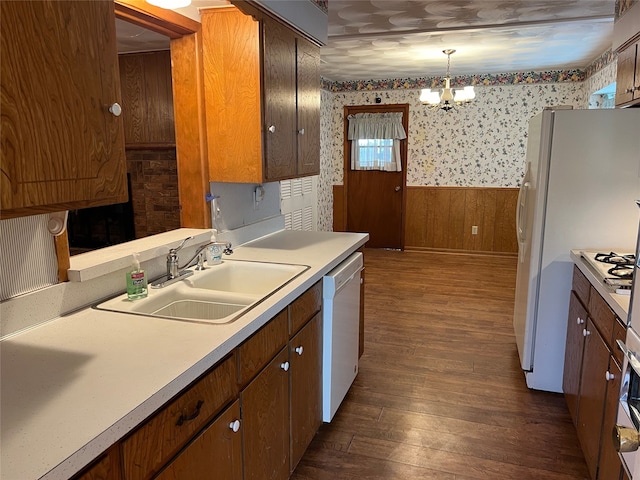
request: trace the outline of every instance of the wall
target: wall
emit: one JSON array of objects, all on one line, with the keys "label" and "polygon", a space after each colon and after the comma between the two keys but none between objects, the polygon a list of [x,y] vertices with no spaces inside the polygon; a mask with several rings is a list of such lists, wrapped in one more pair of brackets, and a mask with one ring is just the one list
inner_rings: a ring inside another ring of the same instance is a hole
[{"label": "wall", "polygon": [[[428,197],[432,192],[419,192],[418,187],[460,187],[458,194],[466,199],[470,188],[494,188],[492,195],[500,195],[501,189],[518,189],[524,173],[528,120],[548,105],[570,105],[576,108],[588,108],[590,94],[615,81],[616,69],[615,55],[606,52],[594,62],[594,66],[586,79],[550,83],[545,81],[542,73],[528,84],[525,76],[515,74],[510,76],[519,82],[514,84],[500,84],[501,76],[496,76],[491,85],[476,85],[476,99],[464,108],[447,113],[424,106],[419,101],[420,89],[405,88],[393,82],[387,83],[391,89],[374,89],[366,82],[357,85],[361,90],[340,91],[340,86],[332,91],[323,91],[321,110],[321,155],[319,229],[330,229],[333,224],[333,211],[322,206],[333,194],[333,186],[343,184],[344,106],[374,104],[376,97],[381,97],[381,103],[406,103],[410,105],[407,184],[413,191],[407,201]],[[407,246],[432,247],[426,240],[426,226],[419,224],[422,220],[409,217],[406,232]],[[501,251],[514,251],[513,242],[507,240],[494,247]],[[470,210],[464,199],[452,202],[461,206],[461,212]],[[468,245],[470,241],[459,238],[451,243],[455,245]],[[416,212],[416,206],[409,204],[406,212]],[[513,193],[506,193],[509,202],[513,202]],[[410,230],[423,233],[419,235],[409,235]],[[513,224],[511,217],[503,219],[508,224]],[[459,221],[452,217],[451,225]]]}]

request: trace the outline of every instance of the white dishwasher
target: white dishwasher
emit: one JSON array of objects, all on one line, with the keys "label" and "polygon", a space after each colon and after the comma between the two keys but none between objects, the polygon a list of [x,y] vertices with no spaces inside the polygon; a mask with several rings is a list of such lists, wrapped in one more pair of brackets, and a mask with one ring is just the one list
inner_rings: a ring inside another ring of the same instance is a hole
[{"label": "white dishwasher", "polygon": [[330,422],[347,393],[358,372],[360,297],[361,273],[363,269],[363,254],[357,251],[325,276],[323,278],[323,422]]}]

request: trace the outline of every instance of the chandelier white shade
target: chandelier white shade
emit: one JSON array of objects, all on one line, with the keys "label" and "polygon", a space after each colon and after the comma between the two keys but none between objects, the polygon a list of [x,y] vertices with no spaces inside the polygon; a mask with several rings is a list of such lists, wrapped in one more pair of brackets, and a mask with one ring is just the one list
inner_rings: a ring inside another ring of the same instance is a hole
[{"label": "chandelier white shade", "polygon": [[447,68],[445,80],[445,85],[441,92],[435,91],[431,89],[422,89],[420,99],[423,104],[441,108],[446,111],[453,109],[455,105],[459,106],[469,102],[475,98],[474,86],[468,86],[458,89],[452,89],[450,83],[451,83],[450,74],[450,57],[456,50],[452,49],[448,49],[443,51],[447,56]]}]

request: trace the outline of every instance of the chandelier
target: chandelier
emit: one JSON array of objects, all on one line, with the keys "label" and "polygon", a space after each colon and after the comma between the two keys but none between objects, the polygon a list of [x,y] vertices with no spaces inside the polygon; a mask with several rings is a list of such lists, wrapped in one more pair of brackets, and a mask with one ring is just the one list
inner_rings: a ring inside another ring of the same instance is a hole
[{"label": "chandelier", "polygon": [[445,85],[441,92],[433,91],[430,89],[422,89],[420,97],[420,101],[424,104],[443,109],[447,112],[456,107],[471,102],[475,97],[474,86],[466,86],[460,89],[452,89],[450,85],[450,57],[457,50],[453,49],[442,50],[447,56],[447,68],[445,80]]}]

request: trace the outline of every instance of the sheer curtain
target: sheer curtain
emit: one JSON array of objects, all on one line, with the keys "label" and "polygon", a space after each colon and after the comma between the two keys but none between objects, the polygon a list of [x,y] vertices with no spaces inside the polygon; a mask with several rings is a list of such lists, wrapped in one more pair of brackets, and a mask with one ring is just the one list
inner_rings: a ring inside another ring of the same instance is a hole
[{"label": "sheer curtain", "polygon": [[400,141],[406,138],[406,134],[402,124],[402,112],[389,112],[387,113],[361,113],[348,116],[349,125],[348,130],[348,140],[351,140],[351,169],[356,170],[368,170],[401,171],[402,167],[400,152]]}]

